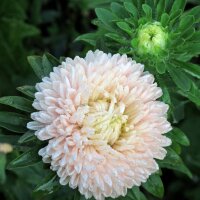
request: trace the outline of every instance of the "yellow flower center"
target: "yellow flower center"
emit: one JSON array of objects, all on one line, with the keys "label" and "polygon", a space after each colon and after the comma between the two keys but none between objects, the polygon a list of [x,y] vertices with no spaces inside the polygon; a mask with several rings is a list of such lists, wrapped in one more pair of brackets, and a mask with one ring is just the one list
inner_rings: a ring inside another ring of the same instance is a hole
[{"label": "yellow flower center", "polygon": [[127,130],[127,125],[126,123],[128,119],[128,116],[124,114],[125,109],[125,105],[121,102],[118,103],[114,97],[110,102],[108,101],[104,101],[100,100],[95,102],[91,102],[89,105],[90,107],[89,112],[86,116],[83,123],[85,128],[87,129],[87,134],[89,131],[90,135],[89,139],[90,138],[94,140],[95,139],[99,139],[103,140],[107,142],[107,144],[112,145],[117,141],[120,136],[121,133]]}]

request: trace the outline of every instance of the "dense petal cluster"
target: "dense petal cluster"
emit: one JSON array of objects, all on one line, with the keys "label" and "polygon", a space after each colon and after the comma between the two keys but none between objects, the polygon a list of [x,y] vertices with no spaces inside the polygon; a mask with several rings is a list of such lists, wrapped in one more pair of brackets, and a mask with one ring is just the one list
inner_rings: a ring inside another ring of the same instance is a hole
[{"label": "dense petal cluster", "polygon": [[143,72],[144,67],[125,55],[114,54],[116,55],[106,54],[98,50],[94,52],[89,51],[85,58],[76,57],[73,59],[68,58],[59,66],[54,68],[48,77],[43,78],[41,83],[36,84],[36,91],[33,107],[39,111],[31,114],[33,121],[28,123],[28,128],[34,130],[39,140],[48,140],[48,145],[40,150],[39,153],[43,158],[43,162],[51,164],[51,170],[56,171],[60,179],[60,184],[64,185],[68,184],[72,188],[78,188],[81,194],[85,195],[86,198],[94,197],[99,200],[109,197],[115,198],[121,195],[126,195],[127,189],[145,182],[150,175],[158,170],[158,165],[154,159],[162,159],[166,156],[166,151],[163,147],[169,146],[171,141],[166,137],[163,134],[171,130],[170,123],[166,120],[167,105],[157,100],[162,95],[162,91],[154,81],[154,77],[147,72]]}]

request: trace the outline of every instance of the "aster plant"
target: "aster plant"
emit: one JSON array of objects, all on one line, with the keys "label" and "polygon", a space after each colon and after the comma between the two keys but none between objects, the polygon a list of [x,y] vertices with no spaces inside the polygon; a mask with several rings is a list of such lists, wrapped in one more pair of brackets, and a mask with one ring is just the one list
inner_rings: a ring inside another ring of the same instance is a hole
[{"label": "aster plant", "polygon": [[[98,31],[94,33],[89,33],[78,37],[77,40],[84,41],[95,47],[105,51],[114,53],[118,52],[122,54],[125,53],[139,62],[144,63],[146,68],[153,74],[155,75],[160,85],[176,88],[176,92],[186,97],[197,105],[200,106],[200,92],[198,88],[198,85],[195,80],[200,78],[200,68],[198,64],[193,63],[192,59],[198,56],[200,52],[200,33],[199,29],[200,15],[200,6],[196,6],[190,10],[185,11],[186,0],[155,0],[125,0],[111,3],[110,9],[102,8],[96,8],[97,19],[92,22],[98,27]],[[170,89],[165,88],[165,93],[170,93]],[[174,85],[171,84],[172,81]]]},{"label": "aster plant", "polygon": [[[192,63],[191,59],[199,54],[199,37],[198,24],[199,6],[184,13],[185,1],[141,1],[137,0],[111,4],[111,11],[103,8],[96,9],[98,20],[93,21],[99,27],[97,32],[80,36],[77,40],[83,40],[102,50],[89,51],[84,58],[79,57],[58,59],[47,53],[42,56],[29,56],[28,60],[38,79],[34,86],[24,86],[16,88],[21,92],[22,96],[9,96],[0,98],[0,104],[10,106],[13,110],[0,112],[0,126],[2,130],[20,135],[19,142],[12,147],[15,154],[14,159],[6,164],[6,153],[0,149],[0,157],[4,163],[0,169],[0,181],[6,182],[5,170],[15,171],[16,169],[36,165],[44,175],[44,179],[34,188],[34,193],[51,194],[60,190],[67,192],[67,199],[87,199],[92,198],[99,200],[110,198],[141,200],[147,199],[145,196],[150,194],[161,199],[164,194],[164,187],[161,179],[163,167],[181,172],[191,178],[192,175],[180,157],[181,147],[190,145],[187,137],[179,128],[175,127],[177,122],[182,118],[177,113],[184,101],[179,99],[179,95],[186,97],[198,106],[200,95],[197,80],[200,76],[199,66]],[[4,143],[0,147],[5,147]]]}]

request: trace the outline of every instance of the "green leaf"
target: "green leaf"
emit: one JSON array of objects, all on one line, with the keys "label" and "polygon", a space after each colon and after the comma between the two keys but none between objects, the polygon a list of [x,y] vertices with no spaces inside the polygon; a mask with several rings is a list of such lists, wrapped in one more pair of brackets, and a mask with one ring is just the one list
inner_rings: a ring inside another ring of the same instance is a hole
[{"label": "green leaf", "polygon": [[200,22],[200,6],[197,6],[188,11],[183,14],[183,17],[190,16],[194,16],[195,20],[196,23]]},{"label": "green leaf", "polygon": [[119,34],[112,33],[109,33],[105,34],[105,36],[119,43],[127,45],[128,44],[128,40],[127,40],[121,36],[119,36]]},{"label": "green leaf", "polygon": [[51,172],[36,186],[35,190],[34,188],[34,193],[36,193],[41,192],[46,194],[50,194],[56,191],[60,186],[60,185],[57,179],[57,175],[55,173]]},{"label": "green leaf", "polygon": [[95,12],[99,20],[104,24],[106,28],[114,31],[113,27],[112,26],[112,21],[117,19],[117,17],[110,11],[106,9],[102,8],[97,8],[96,7]]},{"label": "green leaf", "polygon": [[30,97],[33,98],[35,97],[36,90],[34,86],[30,86],[26,85],[24,86],[18,87],[17,90]]},{"label": "green leaf", "polygon": [[30,112],[30,113],[34,111],[33,107],[32,106],[32,101],[29,100],[25,98],[18,96],[7,96],[5,97],[1,97],[0,100],[0,104],[2,104],[7,105],[12,107],[26,112]]},{"label": "green leaf", "polygon": [[189,15],[189,16],[182,17],[179,25],[179,30],[180,32],[184,31],[188,29],[192,26],[193,26],[193,25],[195,21],[194,16]]},{"label": "green leaf", "polygon": [[150,193],[155,196],[161,199],[163,197],[164,193],[164,187],[161,179],[159,175],[158,174],[154,174],[152,175],[151,175],[147,181],[148,182],[143,183],[143,187]]},{"label": "green leaf", "polygon": [[50,72],[52,71],[54,66],[58,66],[60,63],[56,58],[49,54],[45,54],[45,55],[42,56],[44,57],[36,56],[30,56],[28,57],[28,61],[31,66],[33,69],[35,73],[38,77],[39,78],[41,79],[46,76],[49,76]]},{"label": "green leaf", "polygon": [[91,45],[94,46],[96,45],[97,35],[96,33],[86,33],[88,34],[84,34],[79,36],[74,40],[77,41],[82,41],[86,42]]},{"label": "green leaf", "polygon": [[131,35],[133,31],[131,27],[125,22],[117,22],[117,26],[121,29],[127,33]]},{"label": "green leaf", "polygon": [[18,141],[20,144],[32,141],[36,139],[36,135],[35,137],[34,132],[29,130],[30,131],[28,131],[20,137]]},{"label": "green leaf", "polygon": [[45,53],[44,57],[45,56],[47,60],[47,65],[50,65],[51,68],[56,67],[61,64],[59,60],[55,57],[49,53]]},{"label": "green leaf", "polygon": [[133,187],[130,191],[130,196],[129,194],[127,195],[131,197],[131,199],[136,200],[147,200],[145,196],[139,189],[139,187]]},{"label": "green leaf", "polygon": [[161,17],[161,23],[163,27],[166,27],[169,21],[170,17],[167,13],[163,13]]},{"label": "green leaf", "polygon": [[183,62],[179,61],[177,61],[177,64],[182,68],[189,74],[199,79],[200,79],[200,66],[196,64]]},{"label": "green leaf", "polygon": [[200,91],[197,85],[193,82],[190,90],[188,91],[178,91],[178,93],[185,97],[187,97],[187,98],[198,106],[200,106]]},{"label": "green leaf", "polygon": [[156,161],[158,162],[160,167],[162,168],[166,168],[176,170],[181,172],[185,174],[189,177],[191,178],[192,176],[191,172],[189,170],[185,165],[180,157],[175,151],[170,148],[167,148],[167,154],[164,160],[160,160]]},{"label": "green leaf", "polygon": [[165,0],[159,0],[158,4],[157,5],[156,9],[157,13],[156,11],[157,16],[156,16],[158,21],[159,20],[160,20],[162,13],[166,12],[165,11]]},{"label": "green leaf", "polygon": [[44,70],[44,73],[47,77],[50,73],[51,72],[53,71],[53,67],[55,67],[55,65],[48,59],[46,54],[45,53],[42,57],[42,66]]},{"label": "green leaf", "polygon": [[179,68],[177,68],[172,65],[171,64],[168,68],[168,70],[170,74],[171,77],[177,86],[179,88],[184,91],[189,91],[191,87],[192,83],[191,79],[189,79],[187,75],[184,71]]},{"label": "green leaf", "polygon": [[19,133],[23,133],[27,131],[27,130],[26,126],[29,121],[29,120],[26,116],[16,113],[10,112],[6,112],[0,111],[0,127],[4,128],[11,131]]},{"label": "green leaf", "polygon": [[3,184],[5,182],[6,176],[5,172],[6,160],[6,155],[2,153],[0,153],[0,184]]},{"label": "green leaf", "polygon": [[175,0],[171,9],[170,14],[174,13],[175,12],[180,9],[183,10],[184,10],[186,4],[186,0]]},{"label": "green leaf", "polygon": [[138,13],[137,9],[133,4],[129,2],[125,2],[124,5],[125,9],[132,15],[137,18],[138,17]]},{"label": "green leaf", "polygon": [[42,57],[40,56],[29,56],[28,59],[28,61],[35,73],[39,79],[42,79],[44,76],[45,78],[45,76],[42,64]]},{"label": "green leaf", "polygon": [[160,63],[156,63],[156,69],[159,74],[164,74],[166,71],[166,64],[163,62],[158,62]]},{"label": "green leaf", "polygon": [[184,132],[177,128],[173,128],[173,130],[168,133],[167,132],[167,136],[173,140],[174,141],[175,141],[180,144],[184,146],[189,146],[190,144],[189,140],[185,134]]},{"label": "green leaf", "polygon": [[36,164],[37,163],[41,161],[42,160],[40,156],[39,157],[38,152],[39,148],[37,147],[34,148],[29,150],[25,152],[15,159],[10,162],[8,166],[8,169],[14,169],[18,168],[25,167]]},{"label": "green leaf", "polygon": [[18,135],[9,135],[11,134],[8,135],[7,133],[7,136],[5,132],[5,134],[1,134],[0,132],[0,139],[1,143],[8,143],[13,145],[18,143],[17,142],[20,136]]},{"label": "green leaf", "polygon": [[147,19],[151,20],[152,18],[152,10],[150,6],[146,4],[143,4],[142,7],[143,10],[146,15]]},{"label": "green leaf", "polygon": [[128,14],[123,6],[118,3],[114,2],[112,2],[111,5],[111,11],[117,16],[121,18],[127,18],[128,16]]}]

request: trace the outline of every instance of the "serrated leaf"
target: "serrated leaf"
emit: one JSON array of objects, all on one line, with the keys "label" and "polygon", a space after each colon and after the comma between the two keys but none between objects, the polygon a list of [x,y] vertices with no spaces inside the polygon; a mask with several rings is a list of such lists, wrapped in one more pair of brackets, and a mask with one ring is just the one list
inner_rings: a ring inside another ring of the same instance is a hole
[{"label": "serrated leaf", "polygon": [[6,176],[5,172],[6,160],[6,155],[2,153],[0,153],[0,184],[3,184],[5,182]]},{"label": "serrated leaf", "polygon": [[36,186],[35,190],[34,188],[34,193],[41,192],[46,194],[50,194],[56,191],[60,186],[60,185],[57,179],[57,175],[55,173],[51,172]]},{"label": "serrated leaf", "polygon": [[131,35],[132,33],[132,28],[125,22],[117,22],[117,26],[122,30]]},{"label": "serrated leaf", "polygon": [[168,137],[180,144],[184,146],[189,146],[190,144],[189,140],[185,134],[184,132],[177,128],[173,128],[173,130],[168,133],[167,134]]},{"label": "serrated leaf", "polygon": [[170,14],[174,13],[175,12],[180,9],[183,10],[184,10],[186,4],[186,0],[175,0],[171,9]]},{"label": "serrated leaf", "polygon": [[38,154],[38,152],[39,148],[37,147],[34,148],[29,150],[25,152],[15,159],[10,162],[8,166],[8,169],[14,169],[18,168],[25,167],[36,164],[37,163],[41,161],[41,157]]},{"label": "serrated leaf", "polygon": [[21,86],[17,88],[17,90],[30,97],[32,98],[36,97],[34,96],[36,91],[36,90],[34,86],[24,85],[26,86]]},{"label": "serrated leaf", "polygon": [[93,33],[86,33],[88,34],[84,34],[79,36],[74,40],[77,41],[83,41],[88,43],[93,46],[97,45],[96,44],[97,36],[97,34]]},{"label": "serrated leaf", "polygon": [[175,151],[168,147],[167,150],[167,154],[164,160],[160,160],[156,161],[158,162],[160,167],[162,168],[166,168],[176,170],[181,172],[185,174],[189,177],[191,178],[192,176],[191,172],[189,170],[185,165],[180,157]]},{"label": "serrated leaf", "polygon": [[30,113],[34,111],[33,107],[32,106],[32,101],[29,100],[25,98],[18,96],[7,96],[5,97],[1,97],[0,100],[0,104],[2,104],[7,105],[20,110],[23,111],[28,112]]},{"label": "serrated leaf", "polygon": [[171,77],[177,86],[179,88],[184,91],[189,91],[191,87],[192,83],[192,82],[188,77],[186,73],[185,75],[185,72],[179,68],[177,67],[172,66],[174,65],[170,65],[168,68],[168,70],[170,74]]},{"label": "serrated leaf", "polygon": [[23,133],[27,131],[26,125],[29,121],[29,119],[25,116],[17,113],[9,112],[5,112],[1,111],[0,114],[0,127],[4,128],[11,131],[19,133]]},{"label": "serrated leaf", "polygon": [[125,9],[132,15],[135,17],[138,17],[138,13],[137,9],[134,4],[133,4],[129,2],[125,2],[124,5]]},{"label": "serrated leaf", "polygon": [[143,4],[142,7],[143,10],[147,18],[147,19],[151,20],[152,18],[152,10],[150,6],[146,4]]},{"label": "serrated leaf", "polygon": [[35,137],[34,132],[29,130],[30,131],[28,131],[20,137],[18,141],[20,144],[32,141],[36,139],[36,135]]},{"label": "serrated leaf", "polygon": [[154,174],[152,175],[148,178],[147,182],[143,183],[143,187],[150,193],[155,196],[159,198],[162,198],[164,194],[164,187],[161,179],[159,175],[158,174]]}]

